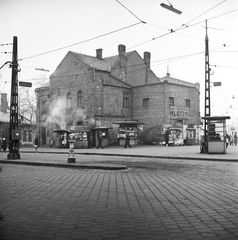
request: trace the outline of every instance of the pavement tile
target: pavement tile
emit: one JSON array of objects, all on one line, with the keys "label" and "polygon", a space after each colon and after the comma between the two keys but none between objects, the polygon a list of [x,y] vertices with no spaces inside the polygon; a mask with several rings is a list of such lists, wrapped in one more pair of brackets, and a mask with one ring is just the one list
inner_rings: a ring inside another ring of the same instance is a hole
[{"label": "pavement tile", "polygon": [[[221,163],[179,162],[175,160],[176,166],[183,166],[186,170],[178,173],[176,168],[172,167],[168,161],[159,166],[167,167],[171,170],[161,169],[154,170],[132,169],[125,171],[110,171],[56,168],[42,167],[3,165],[4,170],[0,174],[1,187],[0,192],[0,211],[3,215],[7,224],[2,224],[3,218],[0,223],[6,233],[4,240],[11,236],[12,232],[7,230],[13,228],[17,231],[30,233],[29,239],[41,231],[41,237],[47,239],[53,235],[60,239],[67,237],[74,239],[81,239],[85,236],[96,239],[180,239],[223,239],[232,239],[237,237],[237,211],[235,207],[238,203],[237,184],[237,177],[234,163],[225,164]],[[233,174],[224,175],[224,172]],[[33,224],[37,225],[36,229]]]}]

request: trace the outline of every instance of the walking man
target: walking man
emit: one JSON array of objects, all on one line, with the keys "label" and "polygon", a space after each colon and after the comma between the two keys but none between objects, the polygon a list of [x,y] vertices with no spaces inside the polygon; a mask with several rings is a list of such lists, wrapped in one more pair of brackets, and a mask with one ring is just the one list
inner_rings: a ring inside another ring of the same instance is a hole
[{"label": "walking man", "polygon": [[37,148],[38,150],[39,142],[38,137],[36,137],[34,141],[34,144],[35,152],[38,153]]},{"label": "walking man", "polygon": [[236,147],[237,145],[237,132],[235,132],[234,139],[234,143]]},{"label": "walking man", "polygon": [[126,134],[125,144],[124,148],[127,148],[128,145],[131,149],[130,140],[129,134],[127,131]]},{"label": "walking man", "polygon": [[98,141],[97,150],[100,146],[103,150],[102,142],[103,142],[102,136],[103,135],[99,134]]}]

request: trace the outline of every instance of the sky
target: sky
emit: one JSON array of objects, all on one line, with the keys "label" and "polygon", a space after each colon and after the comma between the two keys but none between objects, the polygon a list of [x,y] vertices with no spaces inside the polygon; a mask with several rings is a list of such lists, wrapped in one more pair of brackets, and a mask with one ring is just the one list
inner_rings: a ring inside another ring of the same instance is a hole
[{"label": "sky", "polygon": [[[211,115],[230,115],[232,119],[228,121],[231,126],[236,125],[238,130],[238,18],[238,0],[169,0],[173,7],[182,11],[181,16],[161,7],[161,3],[169,4],[168,0],[40,0],[0,0],[0,67],[7,61],[12,61],[12,45],[4,45],[13,42],[13,35],[18,37],[18,55],[20,70],[19,81],[28,81],[33,83],[33,90],[38,79],[49,77],[66,55],[68,51],[72,51],[96,57],[96,49],[103,48],[103,57],[109,57],[117,54],[119,44],[125,44],[127,52],[136,50],[143,57],[144,51],[149,51],[151,55],[151,68],[158,77],[164,77],[168,71],[172,77],[194,83],[200,83],[201,101],[201,116],[204,116],[205,68],[205,43],[206,27],[205,20],[207,20],[207,30],[209,41],[209,55],[211,70]],[[11,81],[11,69],[5,66],[0,70],[0,92],[7,93],[10,97]],[[221,87],[213,87],[213,82],[221,82]],[[49,72],[35,70],[35,68],[45,69]]]}]

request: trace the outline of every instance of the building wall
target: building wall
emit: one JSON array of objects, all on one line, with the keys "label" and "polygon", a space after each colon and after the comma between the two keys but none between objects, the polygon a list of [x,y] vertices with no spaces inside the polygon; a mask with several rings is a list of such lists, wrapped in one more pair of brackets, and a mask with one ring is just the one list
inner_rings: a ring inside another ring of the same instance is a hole
[{"label": "building wall", "polygon": [[[141,121],[145,123],[144,129],[158,125],[169,125],[174,126],[178,121],[185,125],[192,124],[196,125],[200,124],[199,107],[199,88],[192,84],[184,86],[178,81],[174,83],[162,82],[158,79],[150,69],[150,53],[144,52],[144,59],[142,59],[136,51],[126,54],[119,55],[123,60],[116,65],[111,71],[96,69],[86,64],[74,55],[69,52],[59,65],[54,73],[50,76],[50,86],[37,89],[37,123],[39,127],[40,138],[44,138],[41,143],[46,144],[52,135],[53,130],[58,129],[67,129],[72,125],[76,123],[98,126],[113,127],[109,135],[114,138],[118,127],[113,122],[124,119]],[[129,97],[129,107],[123,107],[123,96],[126,92]],[[81,106],[78,106],[78,91],[82,92]],[[67,106],[67,94],[70,93],[71,99],[71,107]],[[169,97],[174,97],[174,106],[169,106]],[[148,106],[143,106],[143,99],[149,99]],[[186,107],[185,103],[185,99],[190,100],[190,107]]]},{"label": "building wall", "polygon": [[[158,83],[156,84],[152,84],[138,87],[134,88],[133,95],[133,106],[134,118],[139,120],[145,123],[144,128],[145,129],[149,128],[149,127],[157,125],[161,125],[164,123],[165,117],[165,104],[163,85],[162,85]],[[143,103],[143,99],[149,99],[149,101],[148,106],[144,106]]]},{"label": "building wall", "polygon": [[[181,122],[184,125],[192,124],[196,125],[200,125],[199,106],[200,102],[198,89],[194,87],[188,87],[174,84],[162,83],[157,83],[159,84],[154,84],[137,87],[134,88],[133,95],[133,106],[134,118],[139,120],[145,122],[144,129],[152,126],[165,124],[174,126],[177,122]],[[174,97],[174,106],[170,106],[169,97]],[[143,106],[143,99],[149,99],[148,106]],[[190,107],[186,107],[186,99],[190,101]]]}]

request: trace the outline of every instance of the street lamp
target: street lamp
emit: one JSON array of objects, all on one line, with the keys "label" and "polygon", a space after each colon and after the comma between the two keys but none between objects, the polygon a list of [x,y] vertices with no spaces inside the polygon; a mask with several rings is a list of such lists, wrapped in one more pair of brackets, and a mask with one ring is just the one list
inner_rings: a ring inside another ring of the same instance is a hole
[{"label": "street lamp", "polygon": [[167,5],[163,3],[161,3],[160,6],[167,9],[168,10],[169,10],[175,13],[179,14],[183,13],[179,10],[174,8],[170,2],[170,5]]}]

